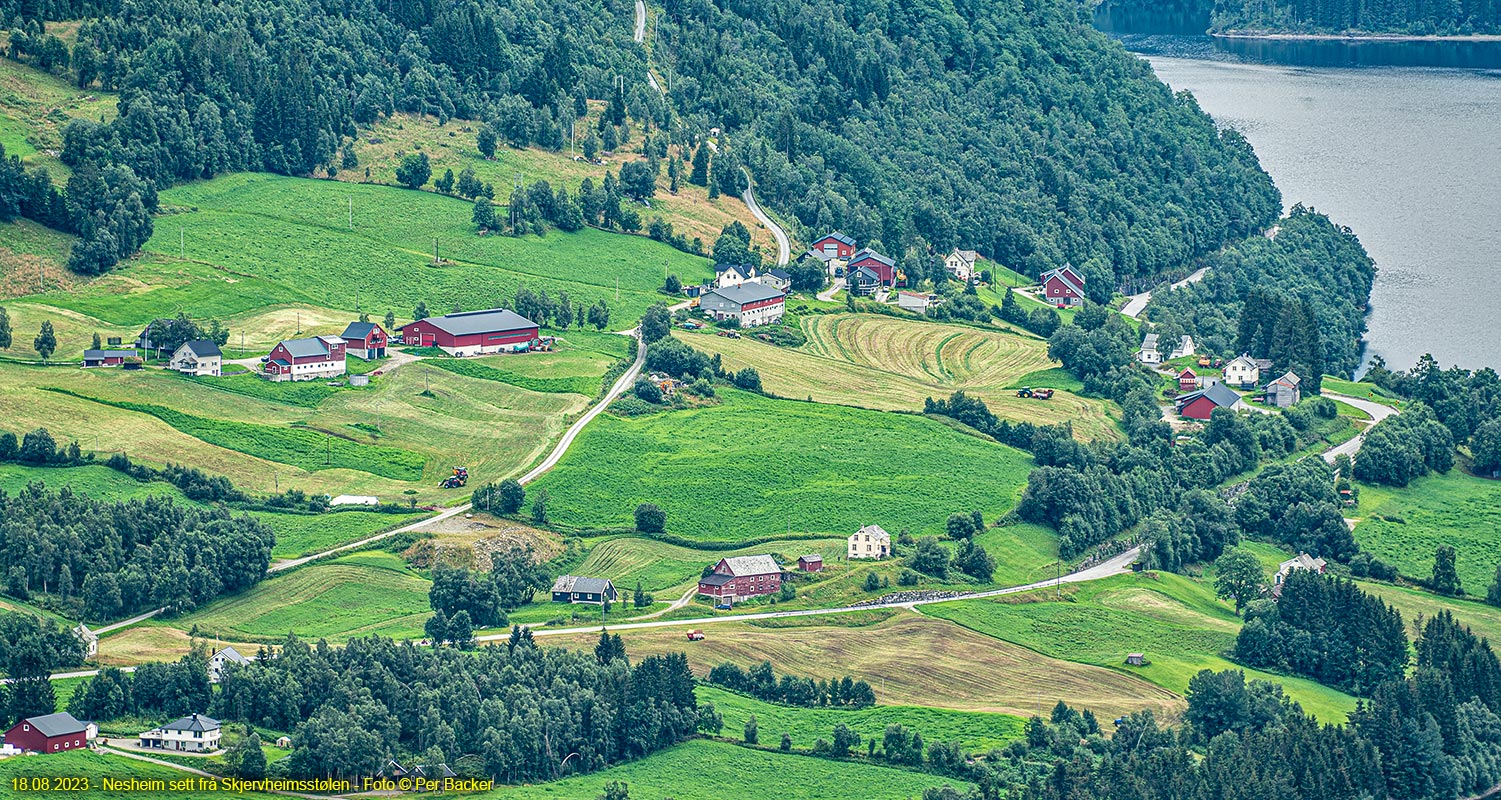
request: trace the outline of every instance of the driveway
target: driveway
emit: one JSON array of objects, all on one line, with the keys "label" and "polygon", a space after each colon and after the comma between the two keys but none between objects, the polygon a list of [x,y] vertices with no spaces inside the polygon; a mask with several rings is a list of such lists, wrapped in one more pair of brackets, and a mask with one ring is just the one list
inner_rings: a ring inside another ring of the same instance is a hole
[{"label": "driveway", "polygon": [[[1396,408],[1356,397],[1325,391],[1322,396],[1345,403],[1371,416],[1373,425],[1390,416],[1400,413]],[[1369,429],[1367,429],[1351,439],[1325,452],[1323,456],[1326,461],[1332,464],[1340,454],[1353,457],[1359,450]]]},{"label": "driveway", "polygon": [[834,294],[845,287],[846,283],[845,278],[835,278],[827,289],[817,294],[816,297],[819,301],[828,302],[832,302]]}]

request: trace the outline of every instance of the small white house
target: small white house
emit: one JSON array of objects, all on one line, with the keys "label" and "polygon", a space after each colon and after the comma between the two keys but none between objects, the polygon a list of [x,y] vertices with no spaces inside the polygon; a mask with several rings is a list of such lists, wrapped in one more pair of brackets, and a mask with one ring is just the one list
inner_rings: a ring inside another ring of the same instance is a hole
[{"label": "small white house", "polygon": [[967,282],[975,275],[978,258],[977,252],[973,250],[964,250],[956,248],[944,258],[945,268],[958,281]]},{"label": "small white house", "polygon": [[931,293],[900,291],[898,295],[898,305],[901,309],[921,314],[926,312],[930,307],[942,304],[942,299]]},{"label": "small white house", "polygon": [[139,735],[139,746],[144,749],[155,749],[188,752],[212,752],[218,750],[222,733],[219,721],[201,714],[195,713],[151,730],[143,732]]},{"label": "small white house", "polygon": [[1158,343],[1158,333],[1148,333],[1144,337],[1141,347],[1137,355],[1137,360],[1144,365],[1157,365],[1163,362],[1162,355]]},{"label": "small white house", "polygon": [[175,350],[169,362],[169,368],[183,374],[198,376],[220,377],[222,373],[222,352],[217,344],[209,340],[192,340],[184,343]]},{"label": "small white house", "polygon": [[98,642],[100,637],[84,624],[81,623],[72,629],[72,633],[85,645],[85,658],[94,658],[98,652]]},{"label": "small white house", "polygon": [[755,280],[758,275],[757,269],[748,265],[722,264],[716,266],[715,287],[722,289],[743,284]]},{"label": "small white house", "polygon": [[1187,335],[1183,335],[1178,344],[1172,352],[1169,358],[1174,359],[1195,355],[1195,345],[1191,336]]},{"label": "small white house", "polygon": [[847,539],[847,553],[849,559],[883,559],[891,554],[891,536],[878,525],[869,525],[863,527]]},{"label": "small white house", "polygon": [[1227,384],[1244,390],[1254,388],[1260,384],[1260,369],[1254,359],[1250,358],[1248,354],[1243,354],[1227,363],[1223,369],[1223,380]]},{"label": "small white house", "polygon": [[230,663],[244,665],[250,661],[231,646],[227,646],[211,653],[207,664],[210,683],[218,683],[222,676],[225,666]]}]

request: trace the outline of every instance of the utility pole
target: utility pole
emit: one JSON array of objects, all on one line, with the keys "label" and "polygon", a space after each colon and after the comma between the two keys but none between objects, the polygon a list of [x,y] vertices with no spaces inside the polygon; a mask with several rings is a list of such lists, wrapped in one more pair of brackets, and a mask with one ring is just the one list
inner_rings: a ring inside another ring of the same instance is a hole
[{"label": "utility pole", "polygon": [[440,261],[438,249],[438,240],[436,236],[434,239],[434,264],[436,265],[440,264]]},{"label": "utility pole", "polygon": [[349,231],[353,229],[352,219],[353,201],[352,194],[349,199],[348,224]]},{"label": "utility pole", "polygon": [[185,230],[183,226],[180,226],[180,260],[185,260]]},{"label": "utility pole", "polygon": [[330,433],[327,437],[326,466],[331,466],[331,444],[332,436]]},{"label": "utility pole", "polygon": [[619,280],[617,275],[615,282],[615,298],[618,302],[620,298],[619,293]]}]

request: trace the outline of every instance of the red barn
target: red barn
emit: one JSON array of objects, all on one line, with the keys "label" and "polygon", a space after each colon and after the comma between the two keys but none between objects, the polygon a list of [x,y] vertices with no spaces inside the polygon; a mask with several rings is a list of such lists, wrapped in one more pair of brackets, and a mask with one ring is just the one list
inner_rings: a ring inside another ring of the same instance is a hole
[{"label": "red barn", "polygon": [[1071,307],[1081,305],[1084,298],[1084,280],[1070,266],[1066,266],[1043,273],[1040,277],[1046,301],[1057,307]]},{"label": "red barn", "polygon": [[1180,392],[1192,392],[1198,389],[1198,377],[1194,371],[1190,368],[1185,368],[1178,376],[1179,388]]},{"label": "red barn", "polygon": [[832,258],[849,259],[855,251],[855,240],[842,232],[834,232],[823,237],[813,243],[811,247],[812,251],[823,254],[825,260]]},{"label": "red barn", "polygon": [[120,366],[124,363],[125,359],[136,356],[135,350],[115,350],[89,349],[84,351],[83,367],[97,367]]},{"label": "red barn", "polygon": [[869,248],[865,248],[853,256],[847,266],[851,272],[863,266],[877,274],[883,286],[893,286],[896,279],[896,269],[894,260]]},{"label": "red barn", "polygon": [[717,563],[712,573],[700,579],[698,593],[731,602],[738,598],[750,598],[779,592],[781,584],[781,570],[770,554],[724,558]]},{"label": "red barn", "polygon": [[496,309],[457,313],[415,321],[398,328],[405,344],[417,346],[435,346],[454,356],[466,356],[510,350],[519,345],[526,345],[538,338],[539,328],[537,324],[508,309]]},{"label": "red barn", "polygon": [[1233,411],[1245,409],[1246,405],[1238,394],[1220,382],[1209,387],[1178,396],[1175,401],[1178,412],[1183,417],[1202,421],[1210,419],[1212,412],[1218,408],[1227,408]]},{"label": "red barn", "polygon": [[798,562],[798,567],[801,571],[808,572],[817,572],[823,570],[823,556],[816,554],[800,556]]},{"label": "red barn", "polygon": [[347,353],[368,360],[373,360],[385,357],[388,338],[387,334],[380,325],[370,322],[351,322],[340,336],[345,342]]},{"label": "red barn", "polygon": [[266,358],[263,373],[264,377],[274,382],[307,380],[343,376],[346,372],[346,342],[341,338],[332,335],[281,341]]},{"label": "red barn", "polygon": [[92,725],[81,722],[68,713],[61,712],[22,719],[4,734],[4,743],[16,748],[42,753],[50,753],[85,748],[95,732]]}]

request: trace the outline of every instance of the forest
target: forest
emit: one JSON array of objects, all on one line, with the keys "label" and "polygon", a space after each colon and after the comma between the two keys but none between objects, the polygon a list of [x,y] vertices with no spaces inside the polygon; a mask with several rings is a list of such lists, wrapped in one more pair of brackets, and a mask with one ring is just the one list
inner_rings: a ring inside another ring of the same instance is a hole
[{"label": "forest", "polygon": [[[691,182],[738,194],[748,165],[768,203],[793,219],[799,237],[837,227],[897,257],[915,278],[934,272],[932,254],[962,244],[1031,274],[1071,261],[1100,289],[1186,272],[1193,260],[1273,223],[1281,197],[1239,133],[1219,130],[1187,94],[1170,93],[1142,62],[1095,30],[1075,4],[815,3],[669,1],[656,29],[653,60],[669,90],[667,99],[646,87],[644,51],[629,40],[631,4],[622,0],[554,0],[320,4],[299,0],[37,2],[3,0],[0,17],[12,30],[9,55],[77,83],[120,92],[120,117],[107,122],[76,120],[64,130],[63,161],[95,186],[87,195],[51,190],[45,177],[14,168],[0,172],[0,213],[20,214],[82,235],[73,266],[89,274],[107,269],[148,235],[156,188],[244,169],[312,176],[359,168],[353,145],[363,126],[398,111],[479,123],[488,140],[560,150],[587,97],[616,99],[605,144],[629,115],[648,133],[659,128],[684,157],[670,157]],[[71,50],[41,23],[86,15]],[[724,131],[711,160],[702,136],[716,126]],[[624,188],[639,183],[639,168],[619,176]]]},{"label": "forest", "polygon": [[1350,376],[1360,365],[1366,311],[1376,267],[1352,231],[1301,205],[1295,205],[1287,217],[1277,222],[1275,236],[1255,236],[1232,245],[1204,259],[1210,269],[1201,281],[1170,292],[1155,292],[1144,314],[1166,341],[1172,341],[1185,332],[1192,335],[1201,350],[1231,356],[1246,353],[1273,361],[1275,371],[1291,369],[1317,389],[1322,374]]},{"label": "forest", "polygon": [[1450,3],[1430,3],[1419,0],[1109,0],[1101,4],[1107,14],[1118,17],[1164,21],[1168,25],[1183,25],[1184,20],[1198,20],[1198,31],[1206,27],[1212,32],[1445,35],[1495,34],[1501,31],[1501,4],[1493,0],[1462,0]]},{"label": "forest", "polygon": [[259,582],[265,576],[275,536],[268,525],[246,514],[235,515],[225,508],[190,508],[161,495],[126,501],[100,501],[75,493],[66,486],[54,493],[38,481],[13,495],[0,491],[0,567],[6,594],[23,601],[35,595],[53,595],[72,612],[93,619],[107,620],[154,608],[167,608],[169,614],[189,611],[221,595],[236,592]]}]

